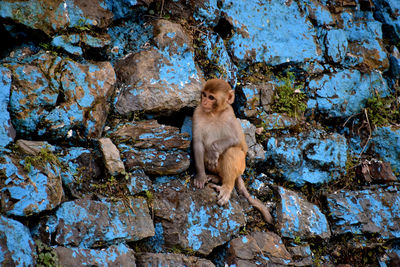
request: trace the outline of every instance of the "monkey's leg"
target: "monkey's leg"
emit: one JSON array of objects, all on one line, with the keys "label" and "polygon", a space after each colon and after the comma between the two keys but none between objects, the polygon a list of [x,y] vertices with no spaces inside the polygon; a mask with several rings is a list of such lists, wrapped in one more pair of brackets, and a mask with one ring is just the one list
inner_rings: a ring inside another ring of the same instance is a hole
[{"label": "monkey's leg", "polygon": [[218,199],[218,204],[222,206],[226,204],[229,201],[231,193],[235,185],[236,178],[240,176],[244,172],[245,166],[245,154],[240,148],[236,147],[231,147],[224,152],[220,157],[218,164],[218,174],[221,178],[222,186],[214,185],[210,185],[214,188],[219,192]]},{"label": "monkey's leg", "polygon": [[238,190],[242,195],[246,197],[246,198],[252,206],[259,210],[263,217],[266,222],[272,225],[273,223],[272,216],[271,216],[269,211],[265,205],[258,199],[250,195],[248,191],[245,186],[244,182],[241,176],[240,175],[236,181],[236,185]]}]

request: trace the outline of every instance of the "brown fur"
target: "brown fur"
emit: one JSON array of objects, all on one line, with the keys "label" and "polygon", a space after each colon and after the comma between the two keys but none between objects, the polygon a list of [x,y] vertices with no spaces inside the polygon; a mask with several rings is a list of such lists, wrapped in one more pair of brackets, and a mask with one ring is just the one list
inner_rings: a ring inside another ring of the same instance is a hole
[{"label": "brown fur", "polygon": [[[241,126],[235,115],[231,106],[234,100],[234,95],[233,91],[227,82],[219,79],[212,79],[207,82],[202,92],[202,97],[201,102],[194,112],[193,119],[193,134],[194,152],[196,168],[197,173],[194,182],[195,186],[202,189],[209,180],[219,180],[221,185],[212,184],[211,186],[219,192],[218,199],[218,204],[222,206],[228,202],[232,191],[236,183],[239,192],[247,198],[250,203],[260,211],[267,222],[272,224],[272,218],[267,208],[258,199],[254,198],[248,193],[241,176],[245,169],[246,154],[248,149],[243,131]],[[215,175],[207,175],[206,170],[210,173]]]}]

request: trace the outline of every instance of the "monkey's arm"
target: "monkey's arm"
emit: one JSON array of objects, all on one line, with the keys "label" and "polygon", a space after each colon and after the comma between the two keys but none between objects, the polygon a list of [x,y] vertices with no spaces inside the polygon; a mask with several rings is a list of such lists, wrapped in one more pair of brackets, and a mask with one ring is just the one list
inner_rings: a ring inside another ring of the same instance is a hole
[{"label": "monkey's arm", "polygon": [[197,188],[204,188],[204,186],[207,181],[207,176],[205,172],[204,157],[205,149],[204,151],[204,146],[200,140],[199,141],[200,137],[195,135],[193,138],[193,145],[195,162],[196,172],[194,183]]}]

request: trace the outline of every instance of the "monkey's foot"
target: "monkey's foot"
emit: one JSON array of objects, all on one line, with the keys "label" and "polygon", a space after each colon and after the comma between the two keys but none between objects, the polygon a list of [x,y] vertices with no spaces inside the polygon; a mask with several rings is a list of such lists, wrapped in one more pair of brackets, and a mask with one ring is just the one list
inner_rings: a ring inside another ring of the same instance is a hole
[{"label": "monkey's foot", "polygon": [[218,205],[222,206],[228,203],[228,202],[230,198],[231,192],[233,190],[230,190],[224,186],[223,185],[221,186],[213,184],[211,184],[210,187],[214,188],[219,194],[217,198],[218,198],[218,202],[217,200]]},{"label": "monkey's foot", "polygon": [[215,184],[219,183],[221,179],[220,178],[219,176],[212,174],[208,174],[207,177],[207,182],[211,182],[211,183]]}]

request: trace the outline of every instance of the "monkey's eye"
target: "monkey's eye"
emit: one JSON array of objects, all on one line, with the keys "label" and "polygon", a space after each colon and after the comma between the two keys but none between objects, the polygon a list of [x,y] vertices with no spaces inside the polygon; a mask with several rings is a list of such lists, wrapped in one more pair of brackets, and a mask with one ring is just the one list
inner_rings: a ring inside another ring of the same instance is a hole
[{"label": "monkey's eye", "polygon": [[207,98],[209,98],[209,100],[215,100],[215,97],[211,95]]},{"label": "monkey's eye", "polygon": [[202,92],[201,95],[203,97],[207,97],[205,92]]}]

